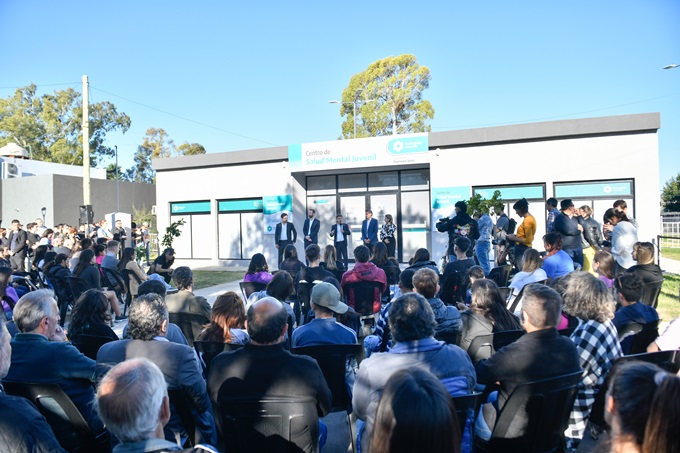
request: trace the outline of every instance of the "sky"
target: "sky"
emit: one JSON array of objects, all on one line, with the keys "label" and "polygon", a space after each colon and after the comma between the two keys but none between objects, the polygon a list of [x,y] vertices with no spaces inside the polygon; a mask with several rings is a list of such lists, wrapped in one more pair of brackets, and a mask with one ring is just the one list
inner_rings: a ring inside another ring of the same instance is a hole
[{"label": "sky", "polygon": [[341,134],[340,108],[327,101],[340,98],[351,77],[378,59],[409,52],[431,71],[430,87],[422,94],[435,108],[432,132],[533,122],[652,112],[662,114],[659,133],[660,185],[680,172],[680,68],[663,70],[664,65],[680,64],[680,2],[676,0],[539,2],[519,1],[341,1],[129,1],[103,2],[20,0],[0,0],[0,97],[10,96],[16,88],[35,82],[40,95],[70,86],[80,91],[82,75],[90,77],[90,102],[109,101],[131,117],[132,127],[124,134],[108,134],[108,144],[118,146],[121,167],[132,166],[132,157],[148,128],[164,128],[176,144],[199,142],[211,153],[338,139]]}]

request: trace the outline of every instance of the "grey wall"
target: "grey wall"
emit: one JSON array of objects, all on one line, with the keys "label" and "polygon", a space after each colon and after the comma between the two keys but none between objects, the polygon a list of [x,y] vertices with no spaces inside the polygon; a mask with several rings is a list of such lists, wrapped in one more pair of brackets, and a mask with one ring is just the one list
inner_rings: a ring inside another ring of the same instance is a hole
[{"label": "grey wall", "polygon": [[[13,218],[18,218],[24,225],[41,217],[41,207],[47,207],[46,224],[50,226],[60,223],[78,225],[79,211],[78,207],[83,204],[82,178],[62,175],[40,175],[29,177],[1,180],[0,185],[3,226],[8,226]],[[155,203],[155,185],[121,182],[119,184],[120,212],[133,213],[132,207],[150,209]],[[95,221],[102,219],[105,214],[116,211],[116,181],[101,180],[91,179],[91,200],[95,215]]]}]

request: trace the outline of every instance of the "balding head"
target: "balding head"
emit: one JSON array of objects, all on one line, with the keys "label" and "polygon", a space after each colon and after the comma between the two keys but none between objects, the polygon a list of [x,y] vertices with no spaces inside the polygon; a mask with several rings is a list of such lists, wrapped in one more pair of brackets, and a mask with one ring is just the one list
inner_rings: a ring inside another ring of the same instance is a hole
[{"label": "balding head", "polygon": [[264,297],[250,306],[248,310],[246,324],[248,333],[251,338],[252,343],[261,345],[278,343],[282,341],[287,329],[287,321],[288,315],[282,304],[276,299],[272,297]]}]

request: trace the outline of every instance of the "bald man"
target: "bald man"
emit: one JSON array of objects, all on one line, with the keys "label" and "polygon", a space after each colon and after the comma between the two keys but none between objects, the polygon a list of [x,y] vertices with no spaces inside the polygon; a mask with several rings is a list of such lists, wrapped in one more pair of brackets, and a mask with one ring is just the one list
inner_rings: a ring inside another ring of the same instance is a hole
[{"label": "bald man", "polygon": [[[331,392],[316,361],[306,356],[293,355],[283,347],[283,341],[288,328],[287,321],[288,315],[282,304],[276,298],[264,297],[249,307],[247,313],[246,326],[252,342],[243,348],[232,352],[219,354],[213,361],[208,378],[208,390],[212,402],[226,402],[238,399],[242,401],[277,400],[316,400],[318,414],[324,416],[331,408]],[[299,438],[298,445],[305,443],[303,450],[308,451],[318,441],[318,417],[307,420],[306,426],[298,426],[299,432],[291,433],[290,438]],[[258,447],[271,450],[271,445],[264,444]]]}]

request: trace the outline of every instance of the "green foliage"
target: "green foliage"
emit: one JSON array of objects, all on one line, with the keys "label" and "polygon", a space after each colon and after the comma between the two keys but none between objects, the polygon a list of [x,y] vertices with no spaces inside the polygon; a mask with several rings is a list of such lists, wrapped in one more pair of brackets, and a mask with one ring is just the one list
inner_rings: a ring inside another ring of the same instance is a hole
[{"label": "green foliage", "polygon": [[151,209],[144,206],[137,208],[133,203],[132,210],[132,219],[140,229],[143,222],[148,222],[149,226],[149,232],[154,234],[157,230],[156,221],[156,217],[152,213]]},{"label": "green foliage", "polygon": [[135,260],[139,262],[145,260],[146,256],[146,249],[145,245],[140,243],[140,244],[135,247]]},{"label": "green foliage", "polygon": [[661,199],[664,212],[680,212],[680,173],[666,182],[662,191]]},{"label": "green foliage", "polygon": [[428,123],[434,116],[434,109],[430,102],[422,99],[422,92],[429,87],[430,72],[427,67],[419,65],[414,55],[406,54],[394,57],[388,57],[374,62],[364,71],[353,76],[342,94],[341,116],[347,116],[342,125],[342,137],[351,139],[354,134],[354,103],[356,99],[356,123],[357,137],[381,136],[393,134],[420,132],[429,132],[431,128]]},{"label": "green foliage", "polygon": [[[74,165],[82,165],[82,101],[81,94],[71,88],[56,91],[52,94],[38,96],[36,85],[31,85],[17,89],[14,94],[0,100],[0,146],[16,141],[25,148],[30,147],[34,159],[39,160]],[[91,166],[95,166],[106,159],[115,155],[114,149],[106,145],[106,133],[116,131],[125,132],[130,128],[131,120],[125,113],[119,112],[112,103],[105,101],[89,105],[90,145]]]},{"label": "green foliage", "polygon": [[493,194],[492,198],[488,200],[485,199],[478,193],[474,195],[467,201],[468,209],[468,213],[473,216],[492,213],[493,210],[502,207],[503,203],[500,197],[502,193],[497,189]]},{"label": "green foliage", "polygon": [[116,175],[116,167],[115,163],[110,163],[106,168],[106,179],[111,180],[115,180],[117,179],[121,181],[126,181],[128,180],[126,172],[119,166],[117,166],[117,178]]},{"label": "green foliage", "polygon": [[191,143],[185,142],[177,147],[176,151],[178,155],[182,155],[186,156],[191,155],[199,155],[206,154],[205,148],[201,145],[197,143]]},{"label": "green foliage", "polygon": [[175,238],[180,236],[181,232],[180,228],[186,223],[184,219],[182,219],[172,222],[170,226],[166,228],[166,232],[163,237],[161,244],[166,248],[171,248],[173,242]]}]

